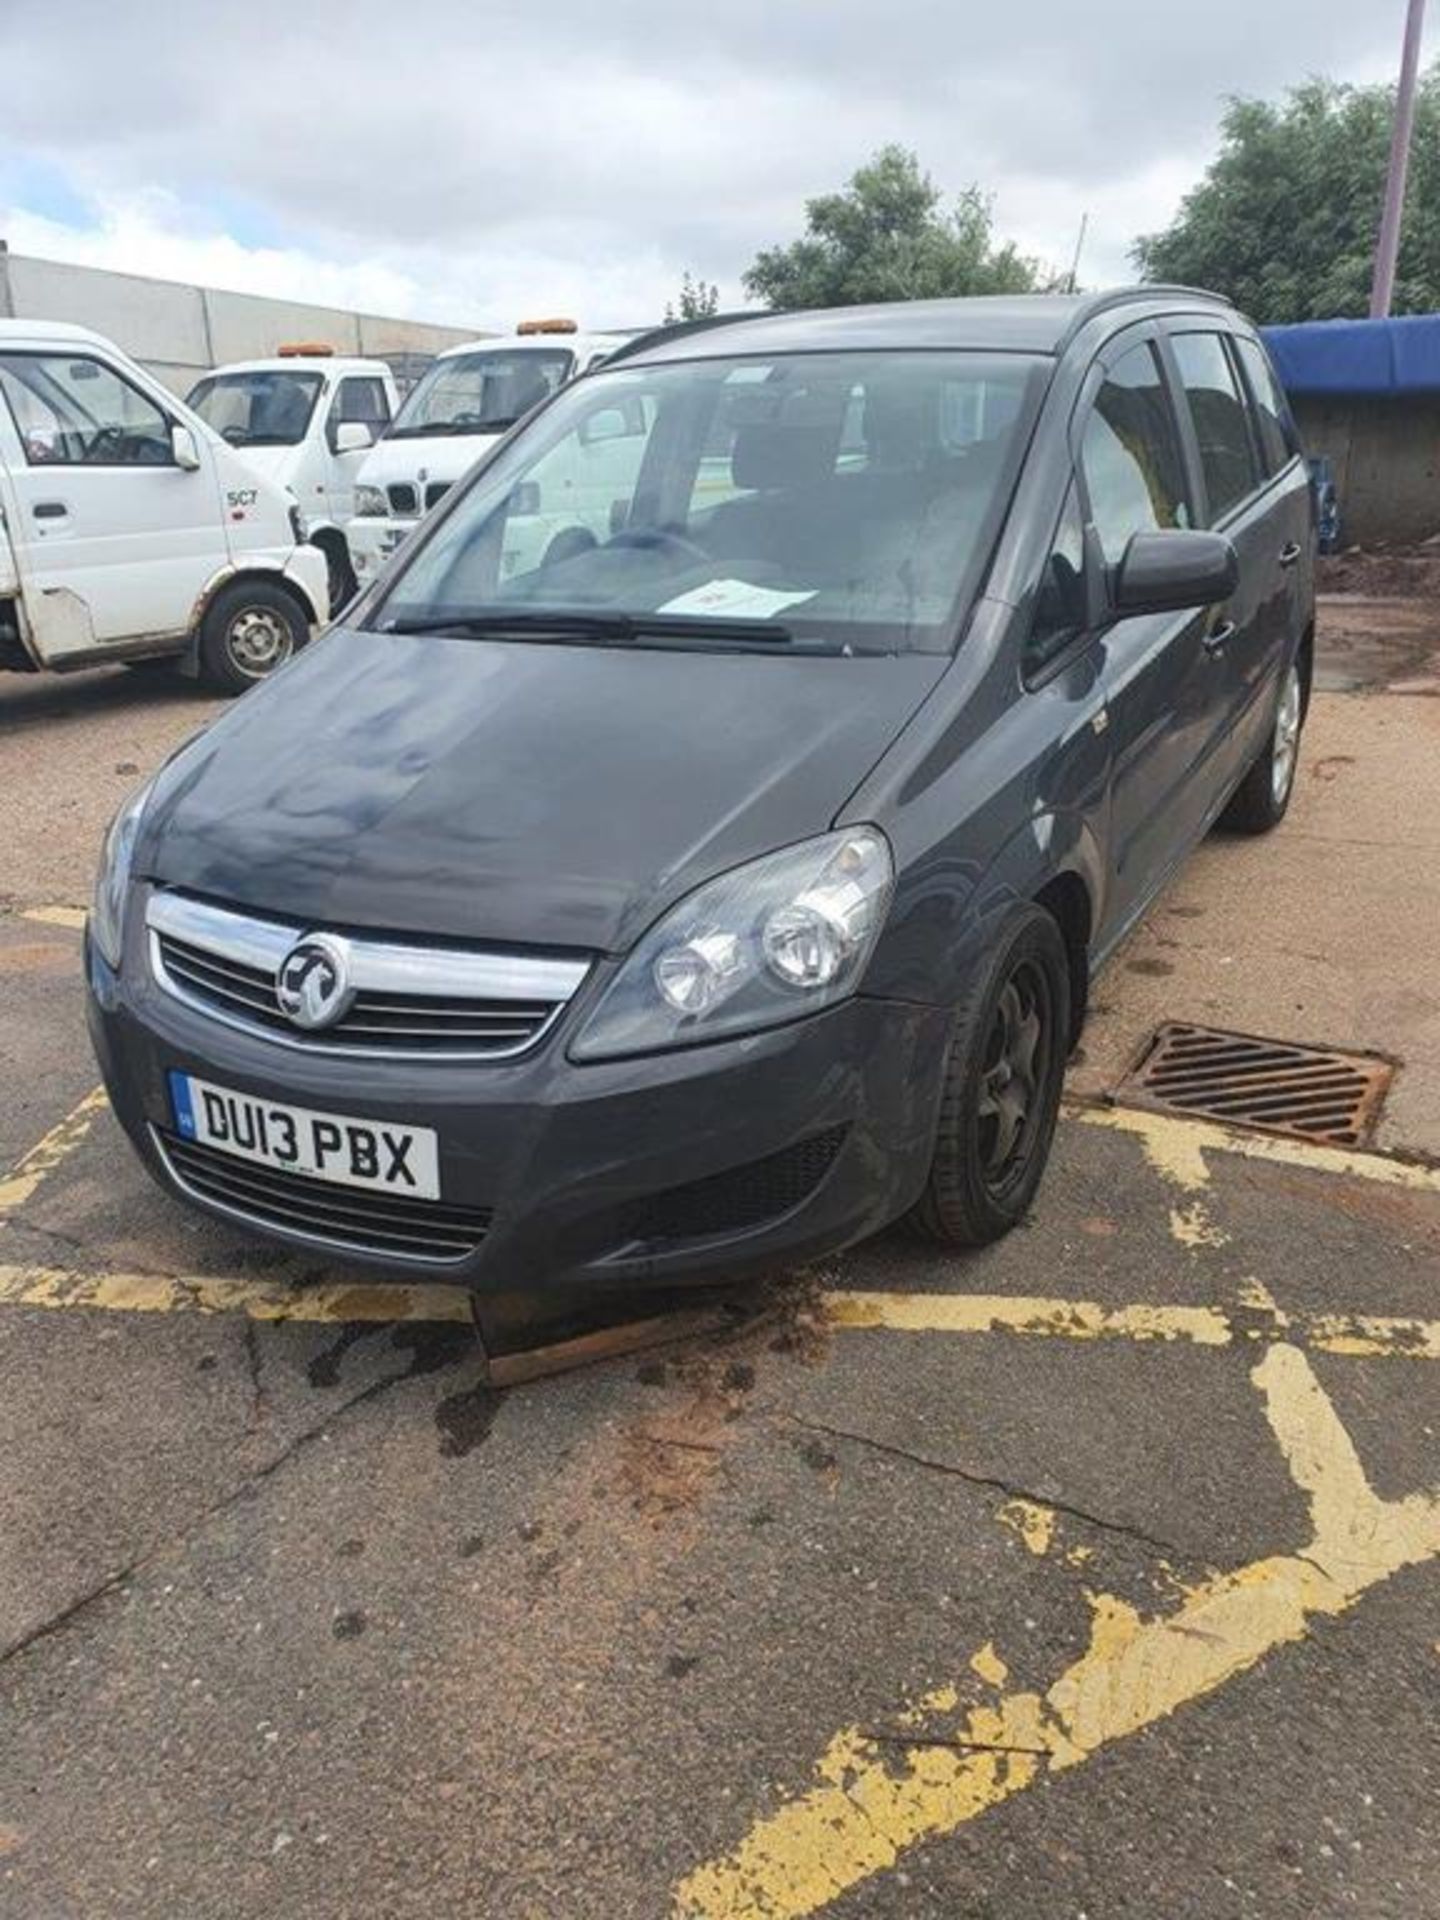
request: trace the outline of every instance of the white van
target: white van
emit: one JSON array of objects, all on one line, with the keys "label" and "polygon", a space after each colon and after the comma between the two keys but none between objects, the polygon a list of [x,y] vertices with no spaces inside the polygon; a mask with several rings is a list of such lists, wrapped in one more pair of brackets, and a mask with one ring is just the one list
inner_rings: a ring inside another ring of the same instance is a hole
[{"label": "white van", "polygon": [[329,612],[325,555],[306,542],[298,510],[283,489],[254,470],[201,420],[111,343],[79,327],[50,322],[0,321],[0,665],[27,671],[176,656],[221,692],[241,692],[291,656]]},{"label": "white van", "polygon": [[355,515],[347,531],[358,583],[364,588],[419,520],[517,420],[569,380],[601,363],[624,344],[627,334],[581,335],[572,319],[523,321],[513,339],[478,340],[439,354],[403,404],[387,434],[361,466],[356,482]]},{"label": "white van", "polygon": [[203,377],[190,391],[187,403],[253,467],[294,495],[311,541],[327,555],[331,607],[336,610],[353,596],[356,583],[346,532],[354,507],[355,481],[365,455],[389,426],[399,402],[392,370],[381,360],[338,356],[329,345],[299,344],[280,347],[275,357],[228,364]]}]

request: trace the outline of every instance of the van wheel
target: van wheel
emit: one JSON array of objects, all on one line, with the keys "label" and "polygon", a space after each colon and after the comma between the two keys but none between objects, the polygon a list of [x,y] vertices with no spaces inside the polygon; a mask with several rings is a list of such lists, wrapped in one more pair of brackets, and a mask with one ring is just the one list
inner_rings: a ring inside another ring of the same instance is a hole
[{"label": "van wheel", "polygon": [[202,620],[199,643],[199,662],[203,678],[214,691],[229,695],[243,693],[286,662],[305,642],[309,628],[296,602],[284,591],[261,581],[242,581],[226,586],[215,597]]},{"label": "van wheel", "polygon": [[950,1246],[979,1246],[999,1239],[1023,1220],[1038,1188],[1051,1147],[1058,1114],[1070,1028],[1069,972],[1064,942],[1054,919],[1040,907],[1017,907],[1004,922],[957,1009],[948,1055],[932,1167],[925,1190],[909,1219],[926,1239]]},{"label": "van wheel", "polygon": [[1282,679],[1274,726],[1263,747],[1219,818],[1221,828],[1252,835],[1270,831],[1285,817],[1294,789],[1305,709],[1303,686],[1298,664],[1291,661]]}]

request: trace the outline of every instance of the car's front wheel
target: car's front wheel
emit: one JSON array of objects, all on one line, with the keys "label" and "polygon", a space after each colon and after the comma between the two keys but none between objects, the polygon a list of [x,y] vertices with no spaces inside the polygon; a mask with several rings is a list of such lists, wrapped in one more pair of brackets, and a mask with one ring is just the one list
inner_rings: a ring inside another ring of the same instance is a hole
[{"label": "car's front wheel", "polygon": [[1285,817],[1294,789],[1305,710],[1304,686],[1298,662],[1291,661],[1282,678],[1274,724],[1264,746],[1220,816],[1221,828],[1248,834],[1259,834],[1271,830]]},{"label": "car's front wheel", "polygon": [[1026,904],[1010,913],[980,964],[957,1011],[949,1048],[933,1161],[927,1185],[910,1218],[925,1237],[947,1245],[978,1246],[998,1239],[1024,1219],[1039,1185],[1053,1140],[1070,1037],[1069,967],[1064,942],[1054,919],[1040,907]]},{"label": "car's front wheel", "polygon": [[296,601],[287,592],[264,581],[237,581],[223,588],[212,601],[201,625],[198,656],[203,677],[217,693],[241,694],[281,666],[306,642],[309,627]]}]

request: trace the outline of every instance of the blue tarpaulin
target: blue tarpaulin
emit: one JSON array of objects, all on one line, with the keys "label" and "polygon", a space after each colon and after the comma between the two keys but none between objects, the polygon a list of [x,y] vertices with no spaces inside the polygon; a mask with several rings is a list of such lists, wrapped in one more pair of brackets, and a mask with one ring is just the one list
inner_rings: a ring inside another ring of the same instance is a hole
[{"label": "blue tarpaulin", "polygon": [[1289,394],[1372,396],[1399,396],[1409,393],[1440,392],[1440,313],[1379,320],[1334,320],[1265,327],[1261,331],[1282,382]]}]

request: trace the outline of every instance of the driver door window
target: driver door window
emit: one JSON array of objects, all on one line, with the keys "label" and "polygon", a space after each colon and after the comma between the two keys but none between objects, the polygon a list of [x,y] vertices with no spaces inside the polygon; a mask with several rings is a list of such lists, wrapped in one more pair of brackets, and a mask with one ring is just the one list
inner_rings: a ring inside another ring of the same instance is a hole
[{"label": "driver door window", "polygon": [[389,405],[383,381],[375,376],[347,376],[341,382],[330,413],[327,429],[330,447],[334,449],[338,426],[347,423],[363,424],[370,429],[372,442],[380,438],[390,419]]},{"label": "driver door window", "polygon": [[1190,528],[1196,524],[1171,399],[1153,348],[1147,342],[1130,349],[1111,366],[1097,396],[1084,431],[1080,460],[1091,516],[1107,565],[1117,565],[1135,532]]},{"label": "driver door window", "polygon": [[86,355],[0,354],[0,383],[30,466],[173,465],[169,420],[160,407],[106,364]]}]

